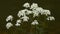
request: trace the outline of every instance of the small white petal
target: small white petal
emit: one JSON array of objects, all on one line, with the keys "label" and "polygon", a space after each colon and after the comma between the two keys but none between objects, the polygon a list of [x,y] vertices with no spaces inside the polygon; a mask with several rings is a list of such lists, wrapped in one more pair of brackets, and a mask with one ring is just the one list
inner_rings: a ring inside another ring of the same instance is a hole
[{"label": "small white petal", "polygon": [[12,26],[14,25],[10,22],[9,21],[6,25],[7,30],[8,29]]}]

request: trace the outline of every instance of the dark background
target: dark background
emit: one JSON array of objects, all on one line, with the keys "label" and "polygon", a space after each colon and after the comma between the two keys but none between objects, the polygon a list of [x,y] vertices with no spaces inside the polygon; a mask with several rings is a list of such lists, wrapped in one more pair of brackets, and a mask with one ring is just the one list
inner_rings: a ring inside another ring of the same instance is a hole
[{"label": "dark background", "polygon": [[0,0],[0,33],[3,34],[8,34],[6,33],[7,31],[5,25],[6,25],[6,21],[5,20],[8,15],[13,15],[15,19],[16,17],[17,19],[17,14],[19,10],[23,9],[22,5],[27,2],[31,3],[30,4],[34,3],[38,3],[39,6],[45,9],[46,9],[50,10],[52,14],[55,18],[56,19],[54,23],[51,24],[51,22],[48,26],[48,33],[46,34],[60,34],[60,0]]}]

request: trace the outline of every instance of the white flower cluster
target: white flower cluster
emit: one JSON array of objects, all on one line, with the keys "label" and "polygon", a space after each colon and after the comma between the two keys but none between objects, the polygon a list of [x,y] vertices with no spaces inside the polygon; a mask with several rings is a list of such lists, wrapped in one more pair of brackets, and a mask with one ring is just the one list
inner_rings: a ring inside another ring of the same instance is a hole
[{"label": "white flower cluster", "polygon": [[[37,3],[34,3],[31,6],[29,6],[29,3],[25,3],[23,7],[26,7],[33,10],[32,11],[30,11],[30,13],[33,13],[33,17],[35,17],[38,16],[39,14],[48,16],[48,15],[51,15],[50,10],[43,9],[42,7],[39,7]],[[29,12],[29,10],[25,10],[26,12]],[[28,7],[29,6],[29,7]],[[30,7],[30,8],[29,7]],[[23,12],[24,12],[24,11]]]},{"label": "white flower cluster", "polygon": [[[47,20],[55,20],[55,18],[50,16],[51,14],[50,10],[43,9],[42,7],[39,7],[37,3],[32,3],[31,7],[29,3],[26,3],[22,6],[26,8],[27,9],[20,10],[17,15],[20,19],[17,20],[15,26],[20,26],[21,25],[21,21],[26,22],[28,22],[29,18],[27,15],[33,14],[33,17],[38,17],[40,15],[44,15],[48,16]],[[10,25],[8,21],[11,20],[12,21],[13,20],[13,16],[11,15],[9,15],[6,19],[6,20],[8,23],[7,22],[6,26],[8,30],[10,26],[11,28],[12,24],[10,22]],[[30,24],[35,25],[39,24],[37,20],[35,20]],[[30,10],[28,10],[29,7]]]},{"label": "white flower cluster", "polygon": [[8,22],[13,20],[13,16],[11,15],[9,15],[6,19],[6,20],[8,23],[6,25],[7,30],[8,29],[12,26],[14,25],[10,22]]}]

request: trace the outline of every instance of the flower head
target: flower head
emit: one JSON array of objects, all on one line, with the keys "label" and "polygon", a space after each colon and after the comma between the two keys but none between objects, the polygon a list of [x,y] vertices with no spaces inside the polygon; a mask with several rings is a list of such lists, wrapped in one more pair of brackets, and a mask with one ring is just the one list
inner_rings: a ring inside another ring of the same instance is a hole
[{"label": "flower head", "polygon": [[34,25],[38,25],[39,24],[37,20],[35,20],[30,24]]},{"label": "flower head", "polygon": [[28,10],[27,9],[26,15],[32,14],[32,11]]},{"label": "flower head", "polygon": [[38,4],[36,3],[34,3],[32,4],[30,9],[36,9],[38,6]]},{"label": "flower head", "polygon": [[39,15],[39,12],[35,10],[33,10],[33,17],[35,17]]},{"label": "flower head", "polygon": [[9,15],[6,19],[7,23],[10,19],[12,21],[13,20],[13,16],[11,15]]},{"label": "flower head", "polygon": [[42,13],[43,12],[43,8],[41,7],[37,7],[36,10],[37,12]]},{"label": "flower head", "polygon": [[6,25],[7,30],[8,29],[12,26],[14,25],[10,22],[9,21]]},{"label": "flower head", "polygon": [[19,21],[18,19],[16,23],[21,23],[21,22],[20,18]]},{"label": "flower head", "polygon": [[30,5],[29,3],[25,3],[25,4],[22,6],[27,8],[31,6]]},{"label": "flower head", "polygon": [[24,16],[20,19],[23,19],[23,21],[28,21],[29,19],[29,17],[25,16]]},{"label": "flower head", "polygon": [[15,26],[20,26],[22,24],[16,23]]},{"label": "flower head", "polygon": [[51,15],[50,10],[43,10],[41,14],[42,16],[43,14],[47,16],[47,15]]},{"label": "flower head", "polygon": [[50,16],[46,19],[49,20],[54,20],[56,19],[52,16]]},{"label": "flower head", "polygon": [[25,16],[27,11],[28,14],[28,10],[26,9],[22,9],[24,10],[19,11],[17,15],[18,17]]}]

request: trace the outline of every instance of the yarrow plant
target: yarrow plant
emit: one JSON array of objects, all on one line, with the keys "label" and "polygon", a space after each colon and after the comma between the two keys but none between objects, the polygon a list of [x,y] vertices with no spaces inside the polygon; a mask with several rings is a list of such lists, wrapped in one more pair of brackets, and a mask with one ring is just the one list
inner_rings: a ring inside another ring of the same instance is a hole
[{"label": "yarrow plant", "polygon": [[[28,4],[30,3],[26,3],[22,6],[26,8],[27,9],[20,10],[17,14],[17,16],[21,19],[16,20],[16,22],[15,26],[20,26],[22,22],[28,22],[29,23],[30,18],[31,17],[27,16],[32,14],[33,15],[32,18],[39,17],[40,16],[41,18],[41,15],[45,15],[46,16],[46,20],[49,21],[55,20],[55,19],[52,15],[51,17],[51,13],[50,10],[44,9],[41,7],[39,7],[37,3],[32,3],[32,5]],[[8,29],[12,26],[14,25],[10,22],[9,21],[9,20],[13,21],[13,17],[14,16],[10,15],[6,18],[6,20],[8,23],[6,25],[7,30]],[[33,19],[35,20],[31,22],[31,25],[39,25],[40,24],[37,19]],[[28,9],[29,7],[29,11]],[[39,21],[40,21],[40,20],[39,19]]]}]

